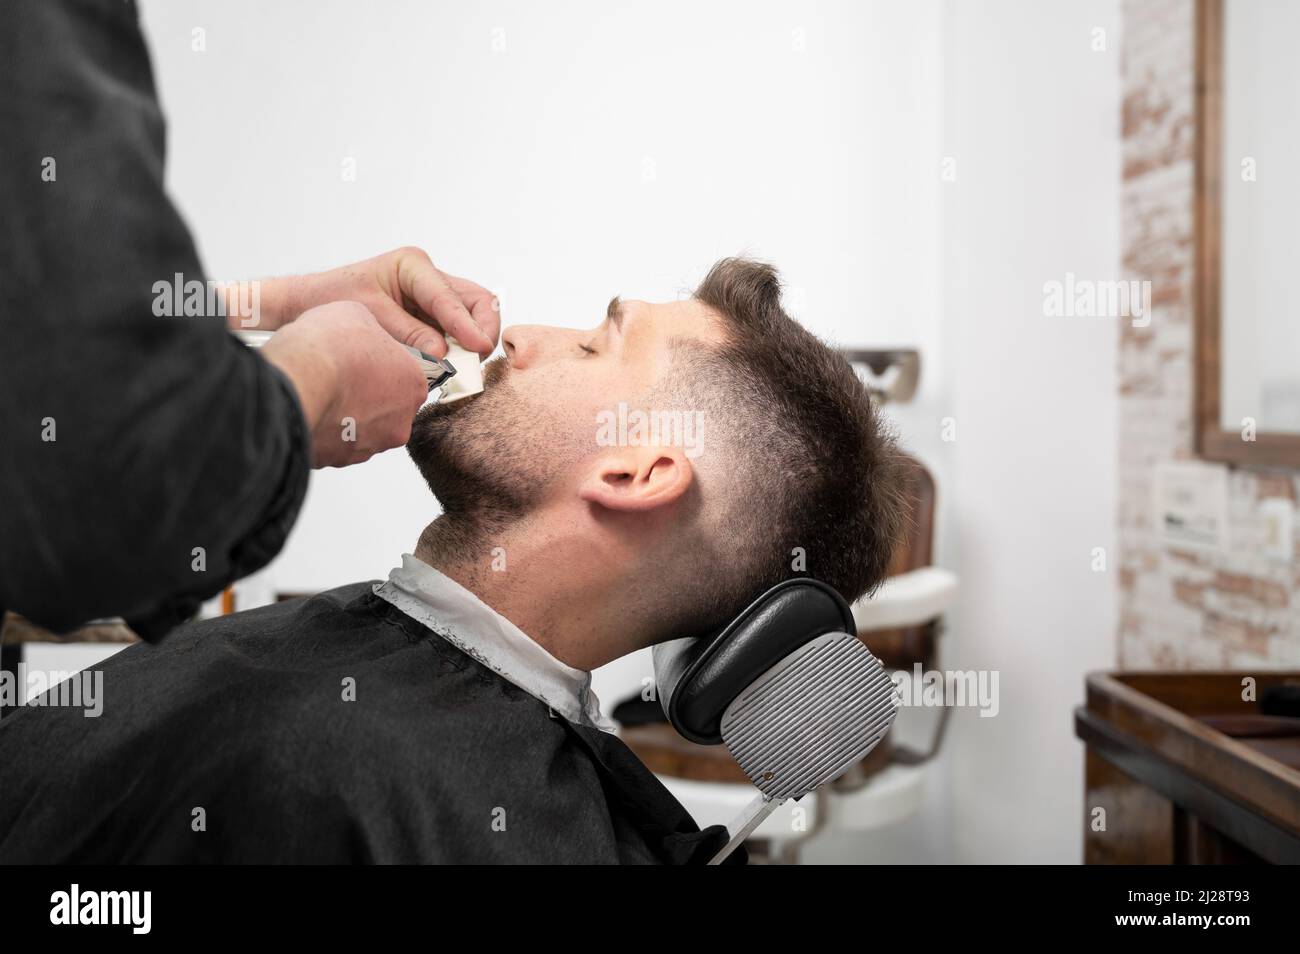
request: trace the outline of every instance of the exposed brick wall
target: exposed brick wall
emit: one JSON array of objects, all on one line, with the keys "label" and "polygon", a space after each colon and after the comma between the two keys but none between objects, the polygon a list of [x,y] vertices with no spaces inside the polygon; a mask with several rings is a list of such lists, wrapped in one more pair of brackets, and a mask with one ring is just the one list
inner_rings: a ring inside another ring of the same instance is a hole
[{"label": "exposed brick wall", "polygon": [[1194,256],[1193,211],[1195,123],[1194,82],[1194,5],[1192,0],[1124,0],[1122,247],[1124,278],[1152,281],[1153,320],[1145,329],[1121,322],[1119,456],[1120,665],[1126,668],[1274,668],[1300,665],[1300,559],[1286,566],[1259,555],[1258,501],[1267,497],[1300,498],[1300,476],[1232,471],[1229,478],[1229,546],[1209,554],[1167,548],[1158,537],[1152,484],[1157,464],[1172,459],[1193,459]]}]

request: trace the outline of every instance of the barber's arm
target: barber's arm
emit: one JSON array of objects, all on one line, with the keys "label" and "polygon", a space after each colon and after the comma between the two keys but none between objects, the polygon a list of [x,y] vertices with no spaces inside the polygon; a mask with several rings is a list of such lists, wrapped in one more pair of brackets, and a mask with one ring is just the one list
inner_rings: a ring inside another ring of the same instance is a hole
[{"label": "barber's arm", "polygon": [[[0,9],[0,127],[0,206],[7,216],[0,238],[0,604],[58,631],[100,616],[123,616],[145,639],[158,639],[229,582],[264,566],[281,548],[302,504],[311,463],[341,465],[402,441],[425,390],[418,366],[362,304],[312,302],[312,282],[297,283],[300,300],[279,305],[280,321],[293,319],[263,356],[237,343],[220,317],[178,314],[164,306],[204,279],[194,245],[162,188],[164,130],[134,5],[93,0],[7,0]],[[345,442],[337,418],[355,418],[357,441]],[[213,149],[230,146],[214,130]]]}]

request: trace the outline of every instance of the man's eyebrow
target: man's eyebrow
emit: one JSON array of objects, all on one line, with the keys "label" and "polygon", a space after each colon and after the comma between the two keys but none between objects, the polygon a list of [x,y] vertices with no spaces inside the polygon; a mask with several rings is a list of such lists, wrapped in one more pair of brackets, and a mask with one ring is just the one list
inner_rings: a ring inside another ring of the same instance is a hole
[{"label": "man's eyebrow", "polygon": [[612,322],[621,334],[623,322],[623,308],[621,300],[619,296],[614,296],[610,301],[607,308],[606,320]]}]

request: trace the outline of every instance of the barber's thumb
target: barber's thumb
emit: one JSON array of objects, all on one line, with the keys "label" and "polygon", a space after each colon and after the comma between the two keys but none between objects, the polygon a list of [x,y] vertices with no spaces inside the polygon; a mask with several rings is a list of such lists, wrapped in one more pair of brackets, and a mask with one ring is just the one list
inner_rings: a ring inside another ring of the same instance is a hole
[{"label": "barber's thumb", "polygon": [[448,347],[442,334],[435,330],[424,326],[427,330],[420,332],[412,346],[425,353],[437,358],[447,357]]},{"label": "barber's thumb", "polygon": [[401,324],[394,336],[402,343],[408,345],[434,357],[441,358],[447,355],[447,347],[443,335],[435,328],[418,319],[403,312],[400,320]]},{"label": "barber's thumb", "polygon": [[414,316],[393,302],[385,301],[372,303],[372,311],[378,323],[388,335],[401,344],[416,348],[425,353],[438,358],[446,357],[447,349],[443,336],[437,328]]}]

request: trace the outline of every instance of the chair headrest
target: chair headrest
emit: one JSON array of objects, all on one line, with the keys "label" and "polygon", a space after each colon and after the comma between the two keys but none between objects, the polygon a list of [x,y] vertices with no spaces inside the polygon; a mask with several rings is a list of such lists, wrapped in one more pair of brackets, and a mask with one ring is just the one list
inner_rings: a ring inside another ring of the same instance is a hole
[{"label": "chair headrest", "polygon": [[662,707],[672,725],[687,739],[704,744],[720,744],[723,712],[738,695],[784,657],[809,642],[829,632],[857,633],[850,606],[833,587],[811,578],[796,578],[777,584],[753,602],[729,624],[712,636],[683,638],[655,645],[652,651],[656,683]]}]

